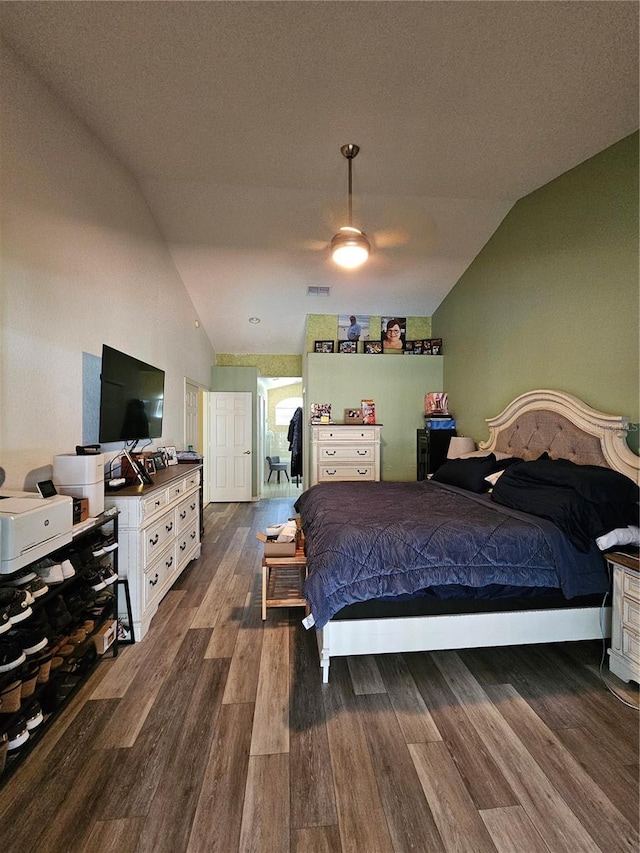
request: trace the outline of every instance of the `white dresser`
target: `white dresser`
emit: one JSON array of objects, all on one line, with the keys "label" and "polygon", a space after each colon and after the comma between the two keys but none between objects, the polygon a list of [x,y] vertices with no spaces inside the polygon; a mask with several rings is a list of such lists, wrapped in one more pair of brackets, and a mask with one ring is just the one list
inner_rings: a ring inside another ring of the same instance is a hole
[{"label": "white dresser", "polygon": [[382,425],[311,425],[311,454],[310,485],[320,482],[341,481],[380,481],[380,449]]},{"label": "white dresser", "polygon": [[637,556],[614,552],[606,555],[613,574],[613,586],[611,644],[609,651],[609,669],[625,682],[634,681],[640,684],[640,562]]},{"label": "white dresser", "polygon": [[134,631],[136,640],[142,639],[148,631],[150,622],[161,600],[190,561],[199,557],[201,552],[200,529],[200,493],[201,469],[199,465],[180,465],[169,467],[154,474],[154,485],[129,487],[118,492],[105,494],[105,506],[115,506],[119,511],[119,572],[128,578]]}]

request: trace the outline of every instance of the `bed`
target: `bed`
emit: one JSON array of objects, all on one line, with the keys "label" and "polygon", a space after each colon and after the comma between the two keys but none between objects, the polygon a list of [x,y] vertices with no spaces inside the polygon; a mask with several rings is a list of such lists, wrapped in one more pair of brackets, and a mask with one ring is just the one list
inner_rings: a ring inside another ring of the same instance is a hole
[{"label": "bed", "polygon": [[[493,491],[463,489],[455,478],[408,483],[321,483],[304,492],[296,503],[305,535],[308,573],[304,591],[310,610],[304,625],[317,631],[323,682],[328,682],[330,659],[339,656],[582,640],[609,636],[610,610],[605,603],[610,583],[600,548],[585,536],[614,518],[637,525],[637,489],[640,460],[626,445],[627,419],[595,411],[570,394],[549,390],[537,390],[520,395],[498,416],[488,420],[489,438],[479,446],[476,456],[448,467],[478,476],[486,463],[501,472],[485,486]],[[547,517],[526,511],[517,503],[521,494],[535,503],[560,493],[563,502]],[[596,492],[599,517],[582,519],[582,507],[593,503],[582,500],[583,476],[596,477],[584,487]],[[601,478],[621,493],[601,500]],[[560,480],[552,485],[535,479],[549,470]],[[577,469],[580,517],[576,522],[574,483]],[[534,477],[523,492],[519,480]]]}]

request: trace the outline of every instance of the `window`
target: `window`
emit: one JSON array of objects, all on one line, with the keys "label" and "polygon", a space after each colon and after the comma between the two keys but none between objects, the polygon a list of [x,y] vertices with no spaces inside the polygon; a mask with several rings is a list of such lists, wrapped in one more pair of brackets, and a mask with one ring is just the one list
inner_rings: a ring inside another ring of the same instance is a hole
[{"label": "window", "polygon": [[290,397],[282,400],[275,406],[275,426],[288,426],[297,408],[302,406],[303,402],[301,397]]}]

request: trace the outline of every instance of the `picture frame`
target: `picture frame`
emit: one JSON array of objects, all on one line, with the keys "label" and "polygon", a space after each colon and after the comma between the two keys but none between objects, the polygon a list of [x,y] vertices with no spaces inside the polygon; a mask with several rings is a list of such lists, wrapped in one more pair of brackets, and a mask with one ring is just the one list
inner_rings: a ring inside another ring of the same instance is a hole
[{"label": "picture frame", "polygon": [[431,343],[431,339],[426,339],[422,342],[423,344],[423,354],[427,355],[431,355],[432,353]]},{"label": "picture frame", "polygon": [[404,355],[418,355],[423,354],[423,340],[417,340],[415,341],[406,341],[405,346]]},{"label": "picture frame", "polygon": [[153,459],[155,466],[156,471],[164,469],[166,467],[164,454],[158,450],[153,455]]},{"label": "picture frame", "polygon": [[167,466],[178,465],[177,450],[175,446],[166,446],[164,449],[166,453],[167,457]]},{"label": "picture frame", "polygon": [[442,339],[431,339],[431,355],[442,355]]},{"label": "picture frame", "polygon": [[146,457],[144,460],[144,465],[147,473],[152,474],[156,474],[156,468],[155,461],[153,457]]},{"label": "picture frame", "polygon": [[311,424],[331,423],[331,403],[311,403]]},{"label": "picture frame", "polygon": [[382,339],[378,340],[372,340],[364,342],[364,354],[382,354],[383,348]]},{"label": "picture frame", "polygon": [[338,314],[338,341],[350,340],[356,342],[360,340],[365,341],[368,339],[370,331],[370,315]]},{"label": "picture frame", "polygon": [[363,425],[363,413],[361,408],[353,408],[349,409],[344,409],[344,424]]},{"label": "picture frame", "polygon": [[314,344],[314,352],[319,353],[334,353],[334,345],[335,345],[333,340],[316,340]]},{"label": "picture frame", "polygon": [[354,354],[357,353],[357,341],[341,340],[343,341],[339,341],[339,352],[342,353]]}]

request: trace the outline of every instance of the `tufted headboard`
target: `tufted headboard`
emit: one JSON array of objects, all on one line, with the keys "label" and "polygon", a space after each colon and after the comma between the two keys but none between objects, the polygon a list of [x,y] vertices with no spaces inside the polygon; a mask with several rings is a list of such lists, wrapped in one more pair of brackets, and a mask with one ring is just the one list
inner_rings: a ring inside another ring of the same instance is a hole
[{"label": "tufted headboard", "polygon": [[500,415],[487,420],[490,434],[488,440],[479,444],[480,449],[503,451],[528,460],[536,458],[546,450],[552,458],[565,458],[577,463],[605,466],[621,472],[635,481],[640,482],[640,458],[631,451],[626,442],[628,421],[625,417],[608,415],[591,408],[577,398],[565,393],[551,390],[536,390],[521,395],[513,400]]}]

